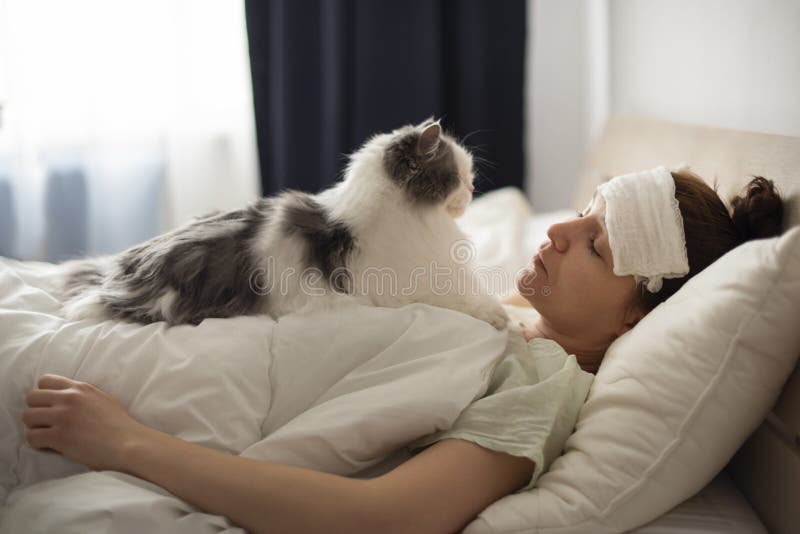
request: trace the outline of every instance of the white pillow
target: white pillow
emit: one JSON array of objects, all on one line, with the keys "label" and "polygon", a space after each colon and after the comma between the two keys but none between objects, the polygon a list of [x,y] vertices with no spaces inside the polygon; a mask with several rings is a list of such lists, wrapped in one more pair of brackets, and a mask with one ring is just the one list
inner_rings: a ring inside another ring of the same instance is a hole
[{"label": "white pillow", "polygon": [[517,270],[528,261],[531,249],[522,246],[526,233],[526,224],[533,218],[532,209],[524,193],[520,189],[513,187],[506,187],[485,194],[471,203],[458,221],[459,226],[472,241],[476,248],[474,260],[477,266],[489,266],[504,274],[507,287],[493,288],[503,293],[512,289]]},{"label": "white pillow", "polygon": [[781,237],[749,242],[729,252],[687,283],[681,290],[646,316],[634,329],[617,339],[609,349],[582,410],[574,433],[567,442],[565,454],[556,460],[533,490],[508,496],[487,508],[464,531],[469,534],[488,532],[606,533],[627,531],[658,517],[701,489],[720,471],[772,407],[800,352],[800,227],[795,227]]}]

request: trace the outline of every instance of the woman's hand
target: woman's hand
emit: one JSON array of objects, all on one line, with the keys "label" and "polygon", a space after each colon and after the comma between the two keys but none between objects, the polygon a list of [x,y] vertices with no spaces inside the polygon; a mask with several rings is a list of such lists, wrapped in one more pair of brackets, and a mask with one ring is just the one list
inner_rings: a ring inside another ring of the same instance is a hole
[{"label": "woman's hand", "polygon": [[522,334],[527,342],[534,338],[544,337],[538,329],[533,325],[528,325],[520,321],[519,324]]},{"label": "woman's hand", "polygon": [[530,329],[524,325],[522,325],[522,333],[526,341],[530,341],[532,339],[536,337],[538,337],[536,332]]},{"label": "woman's hand", "polygon": [[36,388],[31,390],[26,397],[27,408],[22,412],[22,420],[28,429],[26,440],[34,449],[53,449],[68,458],[96,470],[123,470],[124,449],[127,443],[146,428],[129,416],[121,404],[95,386],[56,375],[44,375],[39,380]]}]

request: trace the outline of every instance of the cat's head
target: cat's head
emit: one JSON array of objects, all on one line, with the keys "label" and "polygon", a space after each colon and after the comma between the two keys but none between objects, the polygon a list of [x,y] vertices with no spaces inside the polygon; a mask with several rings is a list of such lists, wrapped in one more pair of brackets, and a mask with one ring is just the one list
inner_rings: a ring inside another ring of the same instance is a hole
[{"label": "cat's head", "polygon": [[413,204],[428,206],[441,206],[453,217],[461,216],[472,199],[474,177],[472,155],[453,137],[443,132],[440,123],[430,118],[417,125],[407,125],[387,134],[381,134],[371,138],[353,158],[378,158],[384,174],[395,187],[402,191],[405,200]]}]

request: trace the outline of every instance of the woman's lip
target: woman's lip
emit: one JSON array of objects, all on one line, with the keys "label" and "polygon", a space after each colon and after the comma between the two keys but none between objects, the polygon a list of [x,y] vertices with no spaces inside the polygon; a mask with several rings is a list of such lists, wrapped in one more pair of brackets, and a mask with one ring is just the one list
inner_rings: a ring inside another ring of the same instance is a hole
[{"label": "woman's lip", "polygon": [[534,257],[534,264],[538,265],[543,269],[546,274],[548,274],[547,269],[542,260],[539,254],[537,253]]}]

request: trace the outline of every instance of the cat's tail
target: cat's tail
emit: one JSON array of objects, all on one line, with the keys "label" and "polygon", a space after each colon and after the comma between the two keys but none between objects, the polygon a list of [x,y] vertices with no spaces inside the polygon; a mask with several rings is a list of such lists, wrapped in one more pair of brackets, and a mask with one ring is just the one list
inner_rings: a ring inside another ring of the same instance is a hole
[{"label": "cat's tail", "polygon": [[61,268],[60,279],[57,284],[58,296],[62,304],[61,313],[67,320],[74,321],[85,319],[107,319],[104,307],[99,297],[100,291],[106,279],[109,275],[111,266],[109,258],[90,258],[88,259],[72,260],[60,264]]}]

